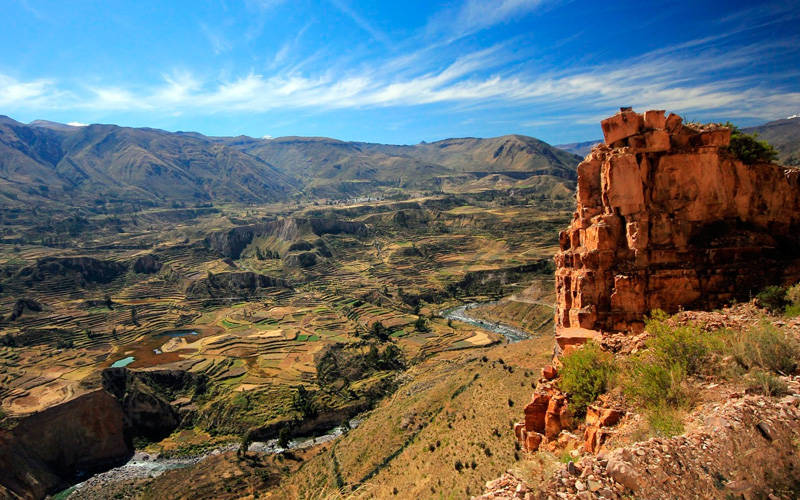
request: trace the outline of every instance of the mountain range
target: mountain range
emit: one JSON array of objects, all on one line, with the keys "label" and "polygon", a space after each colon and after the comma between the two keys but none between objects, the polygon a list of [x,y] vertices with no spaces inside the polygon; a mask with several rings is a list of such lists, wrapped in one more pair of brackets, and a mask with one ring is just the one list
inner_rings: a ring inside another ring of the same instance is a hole
[{"label": "mountain range", "polygon": [[156,206],[172,203],[194,203],[223,202],[254,203],[280,201],[303,195],[326,198],[361,196],[394,188],[427,191],[491,188],[495,184],[505,187],[536,184],[540,189],[571,188],[580,157],[530,137],[513,135],[487,139],[469,138],[446,140],[409,146],[374,144],[313,137],[288,137],[265,139],[246,137],[210,137],[192,132],[171,132],[148,128],[133,128],[99,124],[75,126],[41,120],[25,124],[0,115],[0,207],[24,206],[34,203],[59,206],[84,206],[88,204],[127,203]]},{"label": "mountain range", "polygon": [[794,117],[772,121],[759,126],[744,128],[745,132],[758,134],[758,138],[766,141],[775,147],[779,154],[779,162],[785,165],[794,166],[800,166],[800,116],[794,116]]}]

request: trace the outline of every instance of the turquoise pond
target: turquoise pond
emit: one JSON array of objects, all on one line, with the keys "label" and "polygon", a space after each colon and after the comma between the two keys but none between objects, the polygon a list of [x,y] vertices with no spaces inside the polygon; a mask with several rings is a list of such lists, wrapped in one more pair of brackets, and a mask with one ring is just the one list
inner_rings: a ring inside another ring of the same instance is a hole
[{"label": "turquoise pond", "polygon": [[111,366],[113,368],[120,367],[124,367],[134,362],[135,358],[133,356],[130,356],[123,358],[114,362]]},{"label": "turquoise pond", "polygon": [[170,331],[159,334],[159,336],[181,337],[186,336],[194,335],[198,335],[198,332],[190,330],[176,330],[174,331]]}]

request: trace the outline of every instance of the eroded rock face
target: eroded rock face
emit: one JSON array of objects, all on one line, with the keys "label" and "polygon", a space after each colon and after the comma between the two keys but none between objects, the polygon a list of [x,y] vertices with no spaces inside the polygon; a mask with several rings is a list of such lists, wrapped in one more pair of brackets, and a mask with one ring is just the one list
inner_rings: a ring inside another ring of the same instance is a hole
[{"label": "eroded rock face", "polygon": [[104,389],[118,400],[121,406],[123,418],[123,428],[126,439],[130,441],[133,437],[143,437],[155,441],[162,439],[168,435],[187,419],[191,419],[194,405],[178,405],[181,400],[191,401],[192,395],[204,391],[207,381],[204,375],[198,375],[182,370],[170,370],[166,369],[137,371],[124,368],[107,368],[102,373],[102,382]]},{"label": "eroded rock face", "polygon": [[157,255],[151,254],[145,254],[136,259],[133,264],[133,269],[135,273],[150,274],[154,274],[161,270],[162,264],[160,259]]},{"label": "eroded rock face", "polygon": [[89,257],[46,257],[37,260],[35,264],[21,269],[16,278],[26,283],[43,281],[50,278],[57,277],[74,276],[79,286],[98,283],[104,284],[109,283],[128,270],[125,264],[109,260],[100,260]]},{"label": "eroded rock face", "polygon": [[239,259],[243,251],[253,242],[254,238],[261,236],[272,236],[285,241],[294,241],[304,234],[313,234],[317,236],[322,236],[328,234],[350,234],[356,236],[364,236],[368,233],[368,229],[363,223],[329,218],[298,218],[290,217],[272,221],[248,225],[211,233],[204,240],[205,247],[225,257]]},{"label": "eroded rock face", "polygon": [[214,274],[191,282],[187,287],[186,291],[187,297],[198,298],[229,297],[229,296],[244,297],[254,295],[266,288],[290,286],[284,280],[247,271],[245,272],[229,272]]},{"label": "eroded rock face", "polygon": [[677,115],[664,116],[664,111],[648,111],[641,115],[627,109],[601,122],[606,142],[597,146],[578,167],[577,207],[570,227],[560,235],[561,252],[556,255],[557,310],[556,314],[557,338],[564,337],[564,343],[580,343],[581,338],[596,337],[598,332],[641,330],[643,315],[656,308],[675,313],[679,308],[712,309],[735,299],[747,299],[766,285],[800,279],[800,170],[764,163],[745,165],[727,151],[731,130],[720,126],[685,126]]},{"label": "eroded rock face", "polygon": [[12,430],[0,430],[0,497],[4,489],[22,498],[41,498],[69,485],[80,475],[107,468],[124,461],[132,455],[132,449],[125,439],[123,425],[123,411],[118,401],[106,390],[97,390],[78,397],[68,402],[25,417]]},{"label": "eroded rock face", "polygon": [[531,402],[524,408],[525,421],[514,425],[515,437],[526,451],[536,451],[544,441],[550,442],[557,439],[562,430],[571,429],[573,424],[572,414],[567,405],[566,397],[557,390],[551,390],[547,392],[534,392]]}]

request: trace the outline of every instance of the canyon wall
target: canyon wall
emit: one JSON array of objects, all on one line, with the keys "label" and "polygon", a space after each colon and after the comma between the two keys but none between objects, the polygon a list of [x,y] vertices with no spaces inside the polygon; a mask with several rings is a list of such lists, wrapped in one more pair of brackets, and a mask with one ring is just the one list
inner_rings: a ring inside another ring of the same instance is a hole
[{"label": "canyon wall", "polygon": [[64,403],[52,406],[41,411],[13,418],[0,427],[0,499],[9,498],[39,499],[65,488],[92,473],[103,471],[127,461],[133,454],[132,439],[140,436],[155,441],[166,437],[183,422],[190,422],[196,409],[192,396],[204,393],[207,381],[204,376],[180,370],[130,370],[126,368],[107,368],[101,374],[102,388],[95,388]]},{"label": "canyon wall", "polygon": [[767,285],[800,280],[800,170],[767,163],[743,164],[728,149],[731,131],[723,126],[684,124],[679,116],[651,110],[641,115],[625,107],[621,112],[601,122],[606,143],[596,146],[578,167],[577,207],[569,228],[560,234],[561,251],[556,256],[557,313],[556,320],[557,339],[561,347],[609,332],[642,330],[644,315],[657,308],[673,313],[680,308],[710,309],[735,300],[746,300]]},{"label": "canyon wall", "polygon": [[118,401],[107,391],[100,389],[80,396],[66,403],[55,406],[23,418],[11,429],[0,429],[0,498],[14,498],[37,499],[67,486],[83,474],[106,469],[123,462],[132,455],[132,449],[125,439],[123,425],[123,412]]}]

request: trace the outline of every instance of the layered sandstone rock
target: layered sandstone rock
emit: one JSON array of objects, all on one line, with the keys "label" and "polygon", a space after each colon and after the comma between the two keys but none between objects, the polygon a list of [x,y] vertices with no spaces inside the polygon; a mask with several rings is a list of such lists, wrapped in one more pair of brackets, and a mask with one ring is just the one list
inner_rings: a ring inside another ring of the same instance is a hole
[{"label": "layered sandstone rock", "polygon": [[543,442],[550,442],[557,439],[562,430],[571,429],[573,423],[572,414],[568,407],[566,397],[556,389],[552,388],[547,391],[538,391],[533,394],[531,402],[524,409],[525,422],[516,423],[514,429],[516,438],[526,451],[536,451]]},{"label": "layered sandstone rock", "polygon": [[768,284],[800,280],[800,170],[764,163],[745,165],[727,150],[731,130],[718,126],[683,125],[679,116],[651,110],[641,115],[626,108],[601,123],[606,142],[597,146],[578,167],[577,207],[570,227],[560,235],[561,251],[556,257],[557,310],[556,314],[557,338],[561,347],[599,337],[600,332],[642,330],[644,315],[655,308],[675,313],[679,308],[712,309],[735,299],[747,299]]}]

